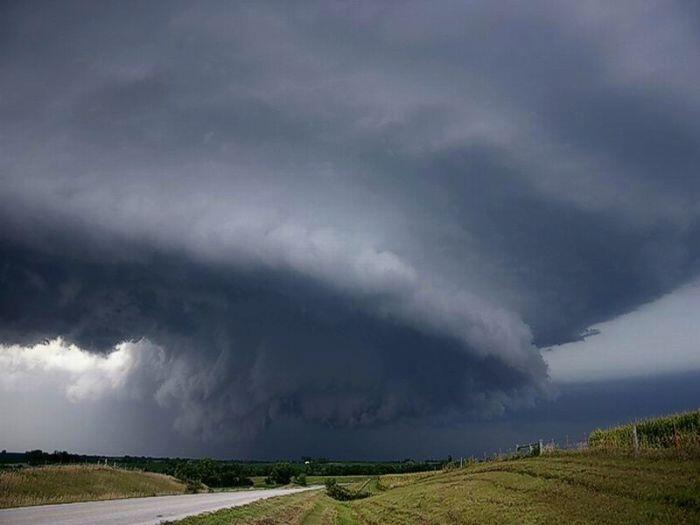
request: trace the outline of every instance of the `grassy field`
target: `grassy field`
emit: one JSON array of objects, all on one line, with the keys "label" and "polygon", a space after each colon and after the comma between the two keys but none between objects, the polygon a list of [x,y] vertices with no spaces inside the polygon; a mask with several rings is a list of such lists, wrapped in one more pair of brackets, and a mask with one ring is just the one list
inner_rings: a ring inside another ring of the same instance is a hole
[{"label": "grassy field", "polygon": [[593,453],[562,453],[554,455],[483,463],[445,472],[381,476],[364,487],[373,493],[369,498],[347,502],[339,502],[329,498],[322,490],[262,501],[245,506],[182,520],[178,525],[281,524],[402,524],[409,523],[440,524],[455,523],[478,524],[595,524],[700,523],[700,460],[656,457],[635,457]]},{"label": "grassy field", "polygon": [[125,470],[103,466],[93,466],[76,465],[72,466],[54,466],[0,471],[0,508],[56,503],[63,503],[83,501],[174,494],[179,494],[185,492],[185,485],[171,477],[159,474]]}]

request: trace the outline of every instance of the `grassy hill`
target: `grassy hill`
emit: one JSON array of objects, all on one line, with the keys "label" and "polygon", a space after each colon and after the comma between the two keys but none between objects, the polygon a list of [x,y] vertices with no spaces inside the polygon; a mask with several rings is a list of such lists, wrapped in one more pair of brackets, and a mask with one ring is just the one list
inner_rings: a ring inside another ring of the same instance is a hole
[{"label": "grassy hill", "polygon": [[183,520],[180,525],[268,524],[403,524],[407,523],[528,524],[593,524],[700,523],[700,458],[685,458],[616,456],[597,453],[561,453],[551,455],[476,464],[446,472],[383,476],[364,487],[373,493],[369,498],[345,502],[332,500],[322,490],[257,502],[249,505]]},{"label": "grassy hill", "polygon": [[0,508],[56,503],[63,503],[83,501],[185,493],[185,485],[172,477],[159,474],[125,470],[103,466],[72,465],[74,466],[52,466],[0,471]]}]

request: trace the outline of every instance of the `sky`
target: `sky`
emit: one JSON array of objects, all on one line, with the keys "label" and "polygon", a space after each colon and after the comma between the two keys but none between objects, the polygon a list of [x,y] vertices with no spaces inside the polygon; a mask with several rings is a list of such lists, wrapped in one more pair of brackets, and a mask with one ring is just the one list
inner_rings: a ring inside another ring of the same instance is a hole
[{"label": "sky", "polygon": [[3,2],[0,8],[0,433],[2,449],[271,459],[304,455],[363,459],[430,458],[489,453],[529,440],[581,441],[595,427],[700,406],[700,106],[700,9],[683,1],[373,2]]}]

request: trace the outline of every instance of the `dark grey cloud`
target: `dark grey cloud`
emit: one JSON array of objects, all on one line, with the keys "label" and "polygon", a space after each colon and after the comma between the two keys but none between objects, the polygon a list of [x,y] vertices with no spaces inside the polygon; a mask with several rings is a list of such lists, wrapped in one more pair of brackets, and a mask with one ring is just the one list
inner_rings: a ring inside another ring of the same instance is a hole
[{"label": "dark grey cloud", "polygon": [[0,328],[4,345],[60,336],[92,352],[108,352],[117,343],[144,338],[163,349],[172,365],[159,398],[178,408],[183,427],[211,434],[225,427],[259,430],[275,418],[288,417],[340,427],[431,420],[451,413],[490,414],[530,401],[548,390],[546,368],[536,347],[574,340],[592,325],[634,309],[692,280],[700,270],[698,156],[700,150],[697,17],[684,2],[553,3],[544,2],[340,3],[133,3],[3,4],[0,20],[0,148],[0,217],[3,221]]},{"label": "dark grey cloud", "polygon": [[526,371],[494,356],[480,356],[453,338],[423,333],[408,325],[368,315],[363,301],[342,299],[323,286],[284,274],[254,271],[231,274],[227,268],[206,268],[181,258],[152,255],[142,261],[88,262],[66,256],[47,257],[32,251],[4,248],[1,279],[4,291],[0,311],[3,321],[2,339],[27,346],[58,334],[88,351],[106,353],[122,342],[143,338],[166,349],[166,362],[132,380],[129,387],[150,392],[165,406],[175,408],[177,427],[189,435],[251,437],[276,418],[291,417],[338,427],[372,425],[407,419],[493,414],[515,405],[527,405],[540,393],[545,370],[535,359]]}]

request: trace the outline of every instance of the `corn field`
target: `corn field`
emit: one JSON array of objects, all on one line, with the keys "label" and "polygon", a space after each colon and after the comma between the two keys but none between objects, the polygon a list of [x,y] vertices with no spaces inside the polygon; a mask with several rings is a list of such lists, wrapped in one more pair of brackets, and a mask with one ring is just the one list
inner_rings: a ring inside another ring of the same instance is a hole
[{"label": "corn field", "polygon": [[700,410],[644,420],[608,429],[597,429],[589,435],[589,446],[593,449],[628,450],[633,450],[635,446],[634,430],[636,425],[637,442],[639,450],[653,450],[676,449],[682,451],[700,451]]}]

